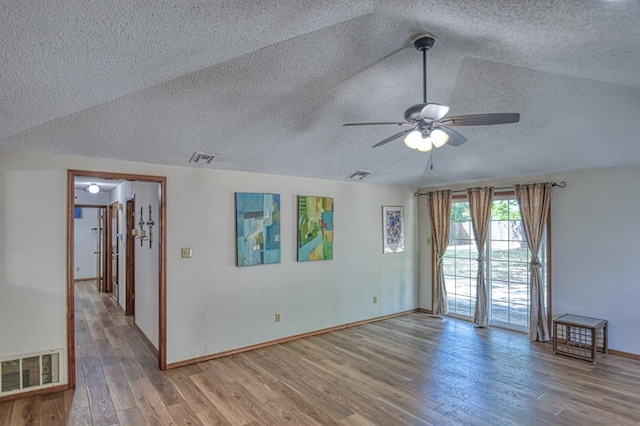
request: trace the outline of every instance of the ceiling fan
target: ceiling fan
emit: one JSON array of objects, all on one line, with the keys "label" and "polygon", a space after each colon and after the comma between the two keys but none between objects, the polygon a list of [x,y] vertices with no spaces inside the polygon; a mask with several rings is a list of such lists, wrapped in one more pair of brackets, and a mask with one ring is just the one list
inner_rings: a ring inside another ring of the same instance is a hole
[{"label": "ceiling fan", "polygon": [[405,126],[405,129],[375,144],[373,148],[379,147],[404,136],[404,142],[408,147],[424,152],[428,152],[434,147],[439,148],[447,144],[454,146],[458,146],[466,142],[466,138],[459,133],[449,128],[448,126],[470,126],[503,124],[519,122],[520,113],[495,113],[466,115],[446,117],[450,107],[440,104],[427,102],[426,53],[434,45],[436,40],[432,35],[425,33],[414,36],[411,40],[415,48],[423,53],[423,103],[411,106],[404,112],[404,122],[384,122],[350,123],[343,124],[343,126],[384,125],[396,125]]}]

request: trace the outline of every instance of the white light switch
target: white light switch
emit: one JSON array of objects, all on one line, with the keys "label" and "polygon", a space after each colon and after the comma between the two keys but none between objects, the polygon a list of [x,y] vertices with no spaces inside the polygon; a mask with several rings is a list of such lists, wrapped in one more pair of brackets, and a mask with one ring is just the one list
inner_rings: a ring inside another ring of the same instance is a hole
[{"label": "white light switch", "polygon": [[192,248],[182,248],[181,251],[181,257],[184,258],[192,258],[193,256],[193,252]]}]

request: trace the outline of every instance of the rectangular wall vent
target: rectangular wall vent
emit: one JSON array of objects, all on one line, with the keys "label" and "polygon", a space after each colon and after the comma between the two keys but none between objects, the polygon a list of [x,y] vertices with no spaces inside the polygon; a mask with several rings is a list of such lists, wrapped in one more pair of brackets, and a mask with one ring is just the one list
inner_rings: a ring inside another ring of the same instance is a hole
[{"label": "rectangular wall vent", "polygon": [[200,152],[194,152],[194,153],[189,161],[189,163],[210,164],[213,159],[215,158],[215,154],[211,154]]},{"label": "rectangular wall vent", "polygon": [[34,390],[58,385],[63,382],[62,371],[62,361],[63,349],[27,354],[17,356],[0,358],[0,396]]},{"label": "rectangular wall vent", "polygon": [[372,173],[368,171],[358,170],[347,176],[347,179],[356,179],[361,180],[365,178],[371,174]]}]

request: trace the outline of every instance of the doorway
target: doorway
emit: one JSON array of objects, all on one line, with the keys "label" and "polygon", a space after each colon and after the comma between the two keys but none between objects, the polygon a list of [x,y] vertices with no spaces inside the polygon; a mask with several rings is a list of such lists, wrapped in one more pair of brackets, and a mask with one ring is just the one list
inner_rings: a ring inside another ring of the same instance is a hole
[{"label": "doorway", "polygon": [[103,220],[105,211],[105,207],[97,204],[85,204],[75,203],[74,208],[74,258],[75,262],[74,269],[74,281],[96,281],[96,291],[101,292],[103,287],[104,273],[104,231]]},{"label": "doorway", "polygon": [[127,198],[126,205],[126,223],[131,225],[127,226],[126,263],[126,278],[125,301],[125,315],[130,316],[135,316],[135,252],[134,248],[135,238],[133,231],[135,224],[135,196],[131,197]]},{"label": "doorway", "polygon": [[[74,273],[75,260],[73,247],[74,237],[74,184],[77,177],[87,177],[153,183],[158,184],[158,218],[156,231],[159,237],[158,252],[159,270],[158,276],[157,297],[158,367],[162,370],[166,370],[166,238],[167,234],[166,225],[166,177],[80,170],[68,170],[67,200],[67,259],[67,305],[68,309],[67,322],[67,345],[69,386],[74,389],[76,384],[75,369],[76,350],[75,339]],[[106,240],[115,241],[115,253],[119,255],[118,250],[119,246],[118,241],[125,237],[117,230],[111,229],[106,236]],[[115,282],[112,277],[104,280],[104,291],[114,291],[113,282],[117,283],[119,274],[115,267]],[[118,214],[120,207],[111,205],[108,209],[109,213]],[[103,271],[113,272],[113,255],[112,261]],[[112,227],[111,214],[109,218],[105,220],[105,227]],[[132,242],[131,229],[126,232],[127,241]],[[131,296],[131,308],[135,302],[135,292]],[[127,199],[127,212],[130,207]],[[126,246],[133,247],[133,243]]]},{"label": "doorway", "polygon": [[110,272],[110,279],[106,291],[110,293],[117,303],[119,299],[119,282],[118,278],[119,274],[119,258],[120,243],[119,245],[120,234],[119,217],[120,203],[116,201],[109,206],[109,220],[110,224],[109,229],[110,264],[109,268]]}]

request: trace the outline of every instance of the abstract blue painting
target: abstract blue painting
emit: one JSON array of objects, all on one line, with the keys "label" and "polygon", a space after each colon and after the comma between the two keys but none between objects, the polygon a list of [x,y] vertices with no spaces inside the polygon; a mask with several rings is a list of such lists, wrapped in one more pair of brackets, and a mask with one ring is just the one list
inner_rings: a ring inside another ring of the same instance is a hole
[{"label": "abstract blue painting", "polygon": [[236,193],[236,231],[237,249],[236,262],[237,266],[245,266],[275,263],[281,263],[280,218],[280,194],[262,193]]}]

